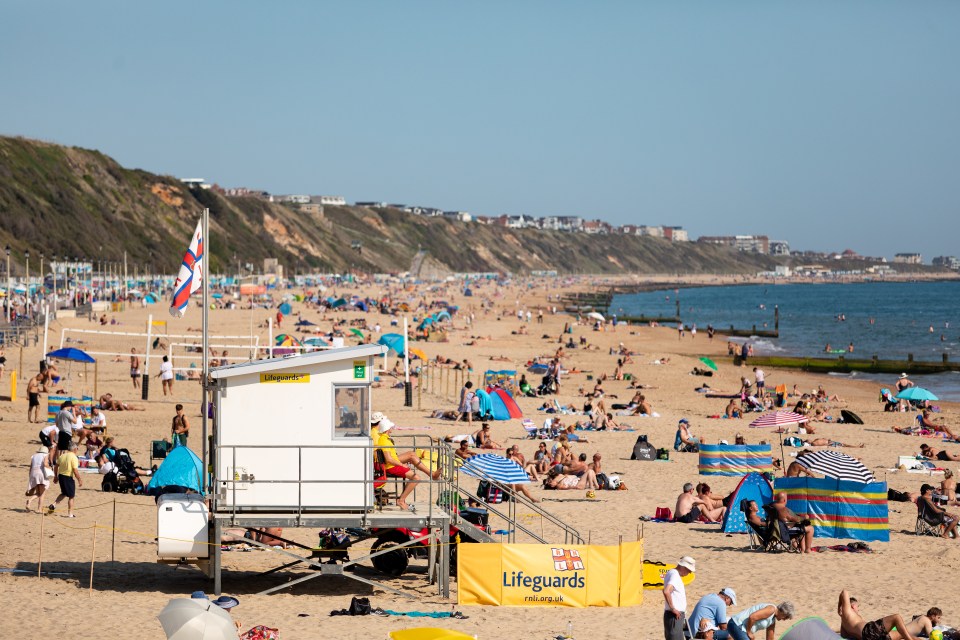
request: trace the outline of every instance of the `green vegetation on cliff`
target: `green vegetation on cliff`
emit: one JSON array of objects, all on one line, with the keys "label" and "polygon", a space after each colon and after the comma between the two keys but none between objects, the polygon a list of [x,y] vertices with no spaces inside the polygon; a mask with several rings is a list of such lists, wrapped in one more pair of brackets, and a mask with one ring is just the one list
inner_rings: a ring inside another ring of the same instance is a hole
[{"label": "green vegetation on cliff", "polygon": [[[19,265],[25,248],[50,255],[118,261],[126,250],[131,261],[170,273],[174,272],[203,207],[210,208],[212,270],[231,271],[235,255],[244,262],[258,263],[265,258],[277,257],[289,272],[302,269],[340,271],[352,268],[372,272],[405,272],[420,249],[427,251],[430,272],[495,271],[518,273],[554,269],[561,273],[749,273],[771,268],[776,262],[765,256],[741,254],[729,249],[645,237],[519,230],[416,216],[397,210],[330,206],[320,215],[251,197],[226,198],[212,190],[187,189],[178,179],[125,168],[100,152],[11,137],[0,137],[0,243],[9,244]],[[363,243],[360,253],[351,248],[354,240]]]}]

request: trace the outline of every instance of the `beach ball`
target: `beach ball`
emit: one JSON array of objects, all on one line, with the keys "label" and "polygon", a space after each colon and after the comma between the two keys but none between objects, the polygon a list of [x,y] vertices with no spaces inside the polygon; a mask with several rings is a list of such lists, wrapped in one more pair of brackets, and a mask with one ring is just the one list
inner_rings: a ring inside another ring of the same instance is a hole
[{"label": "beach ball", "polygon": [[930,640],[943,640],[943,632],[938,629],[933,629],[929,636]]}]

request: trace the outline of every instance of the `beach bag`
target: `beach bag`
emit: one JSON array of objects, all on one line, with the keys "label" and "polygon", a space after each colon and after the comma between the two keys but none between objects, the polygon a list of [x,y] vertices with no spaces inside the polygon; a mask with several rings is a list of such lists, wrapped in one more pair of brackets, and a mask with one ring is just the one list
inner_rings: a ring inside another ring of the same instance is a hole
[{"label": "beach bag", "polygon": [[353,597],[348,611],[350,616],[369,615],[372,610],[369,599],[365,597],[360,598],[356,597]]},{"label": "beach bag", "polygon": [[477,494],[484,502],[491,504],[497,504],[502,503],[504,498],[502,490],[492,485],[488,482],[482,479],[478,485]]},{"label": "beach bag", "polygon": [[638,460],[651,461],[656,459],[656,448],[648,442],[646,435],[639,435],[635,444],[631,457],[632,460]]},{"label": "beach bag", "polygon": [[607,482],[607,489],[611,490],[615,490],[626,489],[626,485],[620,480],[619,476],[615,475],[606,476]]},{"label": "beach bag", "polygon": [[666,507],[657,507],[655,514],[655,519],[660,520],[672,521],[673,518],[671,509]]},{"label": "beach bag", "polygon": [[791,436],[784,439],[784,443],[786,446],[797,447],[803,447],[803,441],[799,437]]},{"label": "beach bag", "polygon": [[250,629],[240,636],[240,640],[279,640],[280,637],[278,629],[267,627],[263,625],[258,625]]},{"label": "beach bag", "polygon": [[44,477],[47,480],[51,480],[53,479],[55,474],[54,473],[52,469],[48,467],[43,467],[43,471]]},{"label": "beach bag", "polygon": [[656,460],[669,461],[670,457],[669,450],[665,448],[661,448],[656,450]]},{"label": "beach bag", "polygon": [[596,474],[596,479],[600,489],[605,490],[610,489],[608,476],[603,473],[599,473],[601,474]]}]

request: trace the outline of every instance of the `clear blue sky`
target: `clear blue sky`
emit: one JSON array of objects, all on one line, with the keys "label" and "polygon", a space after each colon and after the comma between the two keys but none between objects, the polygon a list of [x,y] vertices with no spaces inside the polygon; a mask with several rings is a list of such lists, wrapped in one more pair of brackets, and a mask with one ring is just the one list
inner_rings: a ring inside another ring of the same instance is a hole
[{"label": "clear blue sky", "polygon": [[616,223],[683,225],[693,236],[756,233],[787,240],[797,249],[854,250],[875,256],[915,250],[925,255],[959,254],[960,220],[960,3],[954,1],[624,2],[46,2],[6,0],[0,14],[0,132],[99,149],[131,167],[283,193],[341,194],[349,200],[379,200],[465,210],[480,214],[580,215]]}]

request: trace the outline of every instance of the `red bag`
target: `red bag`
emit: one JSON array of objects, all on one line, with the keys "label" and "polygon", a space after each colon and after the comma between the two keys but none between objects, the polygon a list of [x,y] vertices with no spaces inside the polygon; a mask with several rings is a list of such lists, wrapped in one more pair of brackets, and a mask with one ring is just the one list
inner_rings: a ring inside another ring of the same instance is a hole
[{"label": "red bag", "polygon": [[659,520],[663,520],[672,521],[672,512],[670,508],[664,507],[657,507],[655,515],[655,519]]}]

